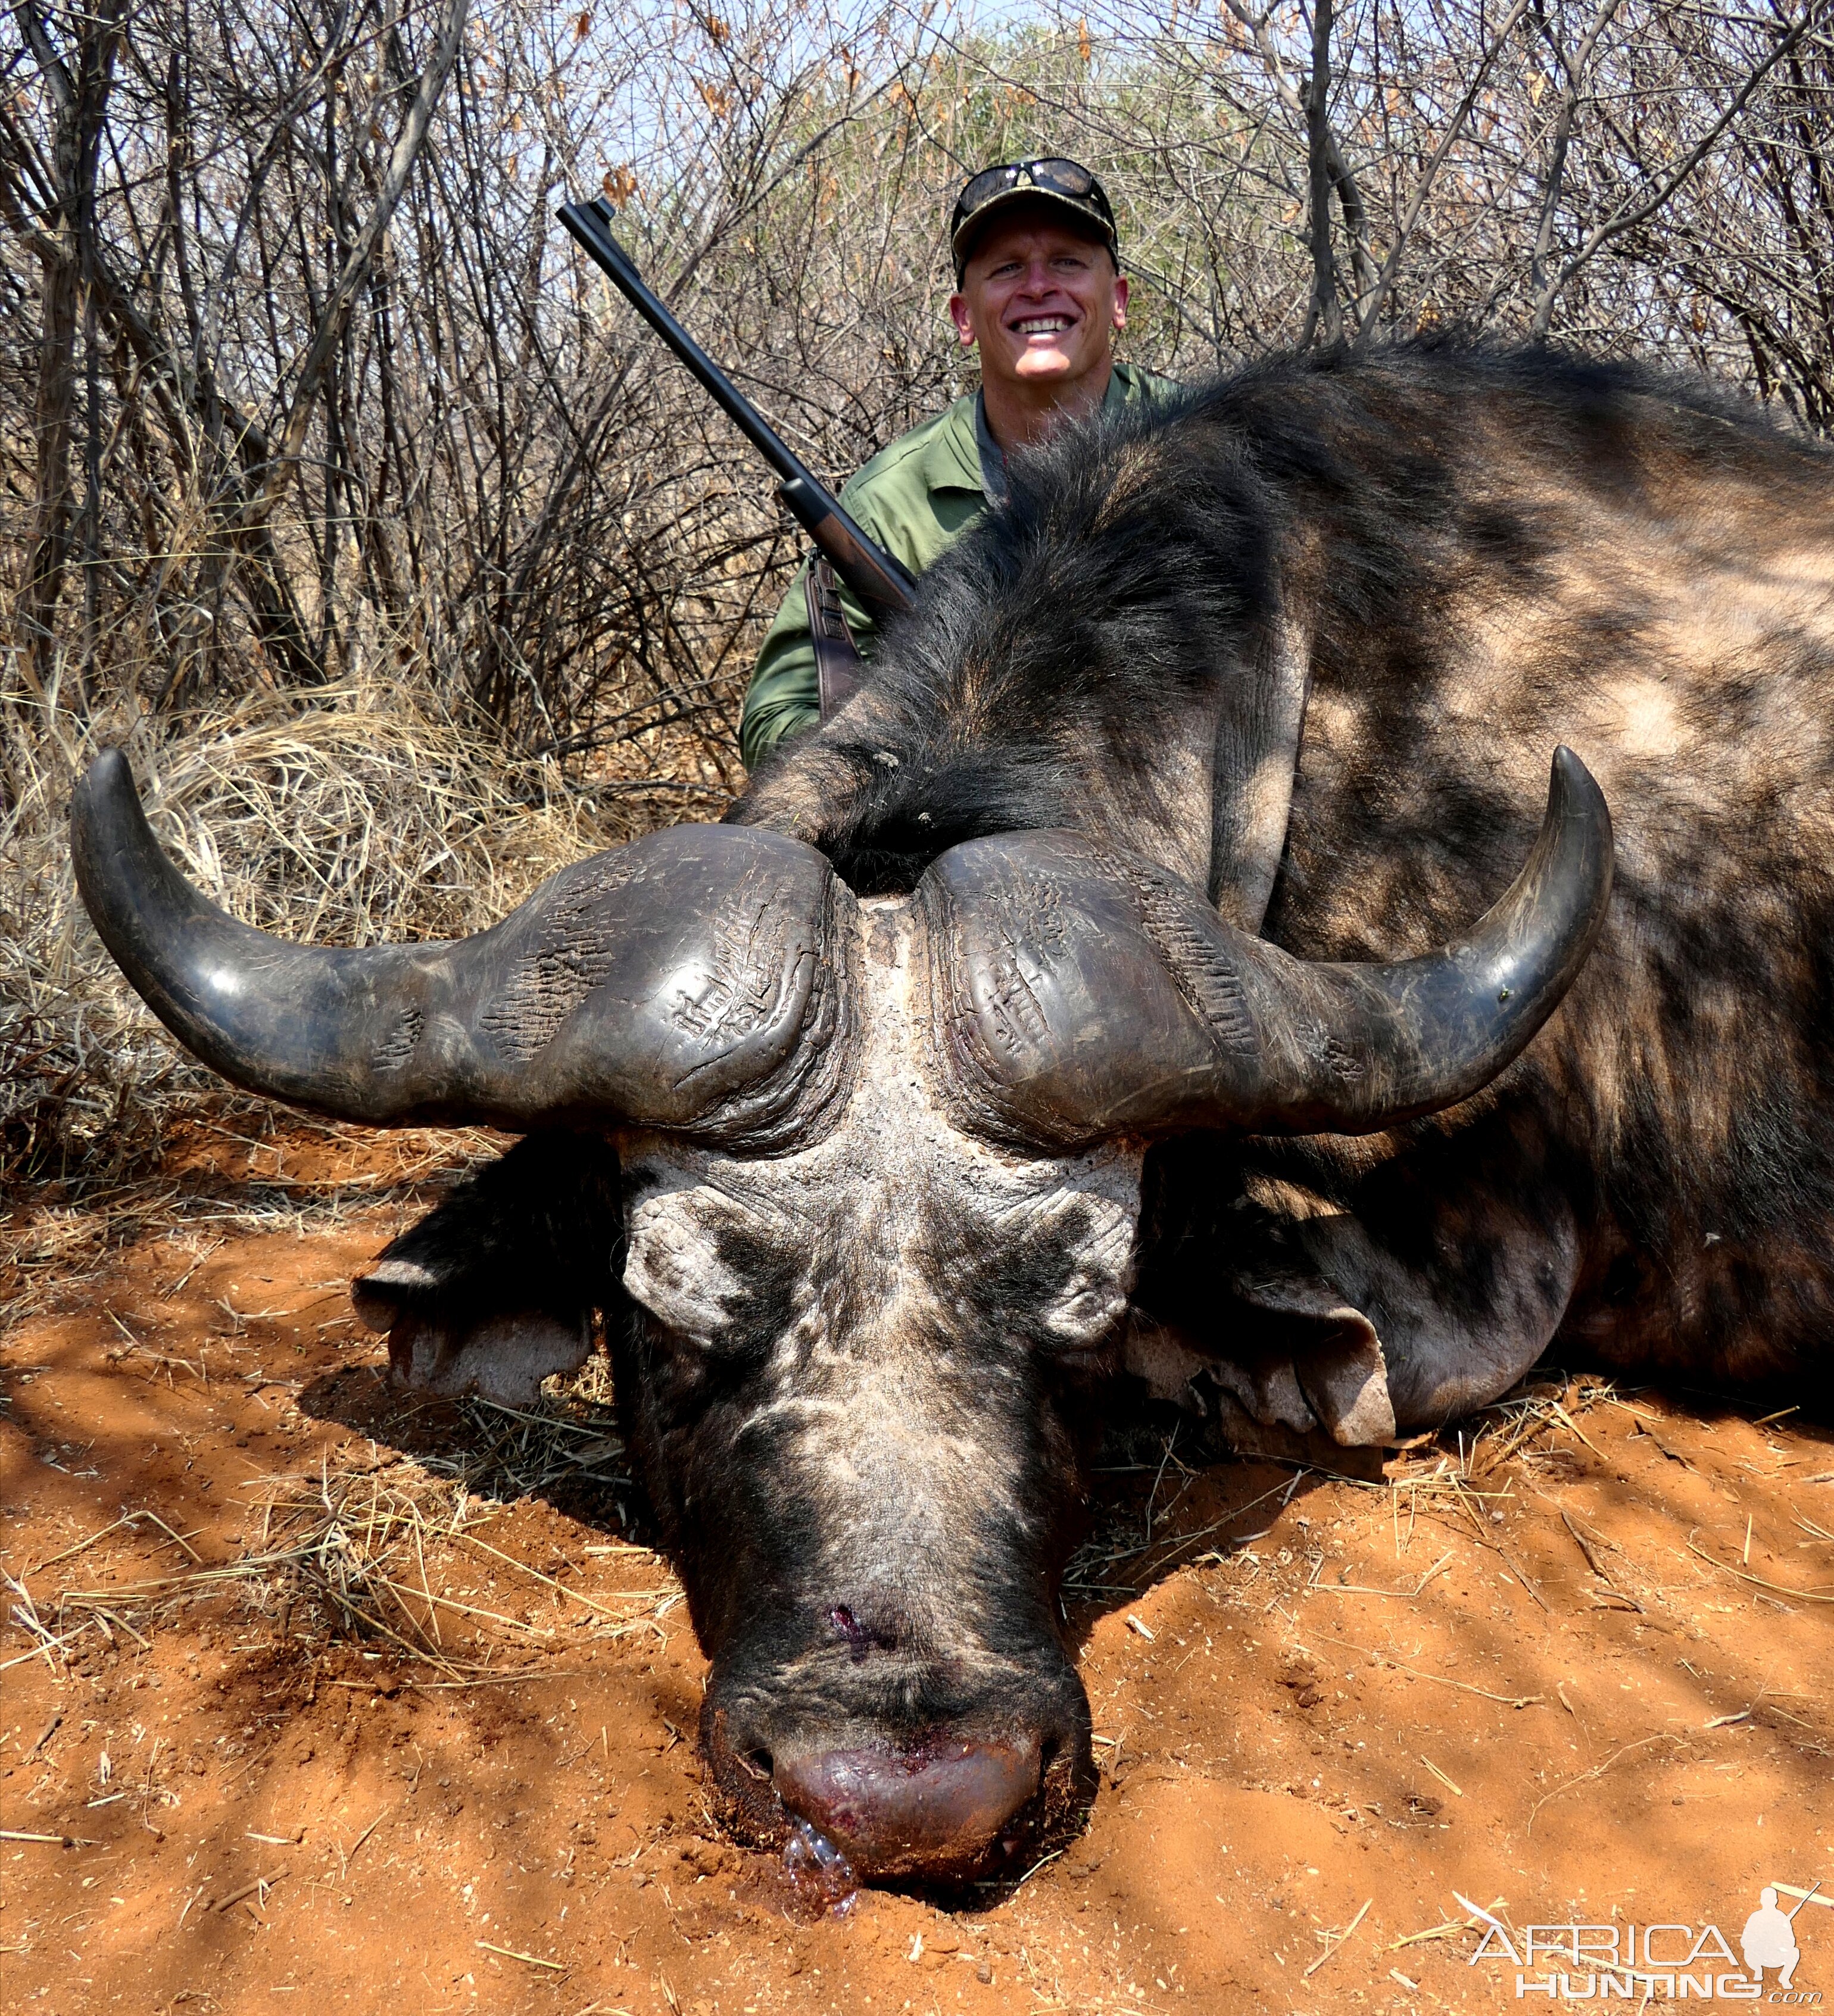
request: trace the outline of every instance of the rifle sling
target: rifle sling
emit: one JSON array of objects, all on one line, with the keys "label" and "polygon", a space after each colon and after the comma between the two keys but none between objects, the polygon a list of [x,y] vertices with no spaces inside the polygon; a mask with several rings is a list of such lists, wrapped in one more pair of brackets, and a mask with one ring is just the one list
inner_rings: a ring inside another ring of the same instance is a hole
[{"label": "rifle sling", "polygon": [[804,575],[805,603],[817,669],[821,722],[827,724],[851,697],[863,678],[863,661],[844,614],[836,575],[827,557],[818,554],[813,557]]}]

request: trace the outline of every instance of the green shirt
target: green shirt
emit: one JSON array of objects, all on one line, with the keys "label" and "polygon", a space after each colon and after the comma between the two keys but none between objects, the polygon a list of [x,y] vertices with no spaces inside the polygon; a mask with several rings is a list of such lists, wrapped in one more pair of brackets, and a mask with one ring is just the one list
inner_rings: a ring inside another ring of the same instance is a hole
[{"label": "green shirt", "polygon": [[[865,532],[914,574],[920,574],[983,512],[987,499],[976,433],[976,394],[969,394],[895,440],[859,470],[840,493],[842,502]],[[819,684],[804,596],[806,562],[797,575],[762,646],[744,705],[740,737],[744,760],[751,767],[783,737],[816,725],[820,717]],[[1104,412],[1173,395],[1179,389],[1174,382],[1130,364],[1115,365],[1103,404]],[[873,625],[852,592],[842,586],[841,596],[847,620],[864,657],[870,654]]]}]

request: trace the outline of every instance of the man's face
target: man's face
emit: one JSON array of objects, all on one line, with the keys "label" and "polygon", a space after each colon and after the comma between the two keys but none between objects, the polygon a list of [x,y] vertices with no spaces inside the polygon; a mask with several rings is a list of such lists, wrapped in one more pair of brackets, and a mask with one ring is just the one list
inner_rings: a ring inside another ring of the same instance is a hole
[{"label": "man's face", "polygon": [[951,298],[950,312],[964,346],[979,345],[984,378],[1032,386],[1075,386],[1106,365],[1112,332],[1125,326],[1129,288],[1104,246],[1037,213],[1022,210],[988,227],[967,264],[960,291]]}]

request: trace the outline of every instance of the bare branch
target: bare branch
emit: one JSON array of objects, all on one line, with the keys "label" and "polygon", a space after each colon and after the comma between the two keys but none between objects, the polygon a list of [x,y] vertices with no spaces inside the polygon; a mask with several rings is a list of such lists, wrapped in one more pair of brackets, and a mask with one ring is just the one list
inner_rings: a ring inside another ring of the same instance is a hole
[{"label": "bare branch", "polygon": [[[1327,113],[1324,126],[1325,158],[1333,185],[1338,193],[1350,244],[1353,269],[1359,297],[1375,284],[1375,270],[1369,253],[1367,209],[1362,193]],[[1251,35],[1278,98],[1303,130],[1310,131],[1309,92],[1302,92],[1292,82],[1278,45],[1270,32],[1268,14],[1256,15],[1241,0],[1223,0],[1224,7]]]},{"label": "bare branch", "polygon": [[1750,74],[1720,116],[1679,165],[1648,197],[1594,226],[1558,275],[1548,282],[1535,302],[1532,326],[1539,333],[1549,327],[1555,302],[1580,271],[1605,247],[1648,219],[1665,207],[1709,155],[1726,131],[1782,58],[1801,41],[1818,17],[1828,13],[1827,0],[1811,0],[1801,20],[1787,29],[1769,54]]},{"label": "bare branch", "polygon": [[1494,63],[1526,11],[1530,0],[1515,0],[1508,14],[1484,49],[1465,91],[1414,187],[1373,289],[1363,305],[1356,340],[1358,347],[1366,346],[1371,339],[1436,178],[1464,131],[1472,107]]},{"label": "bare branch", "polygon": [[1530,282],[1538,304],[1531,322],[1532,333],[1538,339],[1546,336],[1555,296],[1546,289],[1545,265],[1552,247],[1555,226],[1563,185],[1566,166],[1585,80],[1598,39],[1618,9],[1622,0],[1600,0],[1598,9],[1574,57],[1569,61],[1544,20],[1540,22],[1543,34],[1559,57],[1566,74],[1544,184],[1542,203],[1530,269]]},{"label": "bare branch", "polygon": [[1343,323],[1331,239],[1328,104],[1331,79],[1330,40],[1333,19],[1333,0],[1313,0],[1311,76],[1306,105],[1308,160],[1308,221],[1313,271],[1313,292],[1301,347],[1318,331],[1327,349],[1336,349],[1343,340]]},{"label": "bare branch", "polygon": [[297,375],[290,407],[259,489],[243,508],[240,524],[246,529],[266,520],[294,472],[313,411],[357,293],[369,277],[377,253],[427,136],[427,130],[456,56],[468,10],[469,0],[450,0],[411,108],[395,142],[369,218],[360,232],[319,316],[313,338]]}]

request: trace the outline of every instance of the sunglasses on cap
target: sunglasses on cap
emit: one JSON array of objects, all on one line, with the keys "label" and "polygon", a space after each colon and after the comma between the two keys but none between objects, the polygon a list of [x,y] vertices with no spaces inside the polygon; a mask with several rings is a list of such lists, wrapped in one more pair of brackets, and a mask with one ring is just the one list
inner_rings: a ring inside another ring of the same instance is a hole
[{"label": "sunglasses on cap", "polygon": [[1117,248],[1117,234],[1112,207],[1098,179],[1086,166],[1065,157],[1047,157],[992,166],[977,173],[965,183],[955,203],[950,224],[951,246],[958,268],[964,263],[968,232],[982,214],[1014,196],[1043,198],[1076,211],[1096,226],[1098,234],[1112,252]]}]

